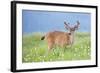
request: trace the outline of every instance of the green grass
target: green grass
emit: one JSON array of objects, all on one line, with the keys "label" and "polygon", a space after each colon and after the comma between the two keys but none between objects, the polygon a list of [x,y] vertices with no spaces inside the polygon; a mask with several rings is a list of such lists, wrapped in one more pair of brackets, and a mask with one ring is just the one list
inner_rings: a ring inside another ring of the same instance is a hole
[{"label": "green grass", "polygon": [[22,46],[22,60],[24,63],[33,62],[45,62],[50,61],[48,62],[53,61],[63,61],[67,60],[65,61],[72,60],[87,60],[91,58],[91,51],[90,53],[91,49],[90,44],[91,44],[90,39],[90,34],[88,33],[84,33],[80,32],[82,33],[76,33],[75,37],[75,41],[73,46],[71,47],[67,46],[66,48],[57,47],[57,45],[54,49],[49,52],[48,53],[47,44],[45,40],[41,40],[41,37],[44,35],[40,33],[37,33],[29,35],[23,35],[22,41],[23,39]]}]

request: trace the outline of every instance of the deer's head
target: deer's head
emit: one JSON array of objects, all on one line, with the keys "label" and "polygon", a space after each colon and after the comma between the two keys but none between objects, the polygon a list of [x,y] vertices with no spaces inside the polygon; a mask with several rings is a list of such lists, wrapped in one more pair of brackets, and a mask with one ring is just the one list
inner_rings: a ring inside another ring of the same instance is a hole
[{"label": "deer's head", "polygon": [[71,27],[70,25],[69,27],[69,23],[64,22],[65,26],[66,29],[69,30],[70,33],[74,33],[76,29],[77,30],[78,30],[80,23],[81,22],[77,21],[77,24]]}]

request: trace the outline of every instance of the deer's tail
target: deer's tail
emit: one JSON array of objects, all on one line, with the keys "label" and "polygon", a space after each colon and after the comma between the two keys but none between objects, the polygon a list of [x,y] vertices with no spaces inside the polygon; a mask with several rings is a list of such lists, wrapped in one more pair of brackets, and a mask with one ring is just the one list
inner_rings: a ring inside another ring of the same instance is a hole
[{"label": "deer's tail", "polygon": [[45,36],[43,36],[42,35],[41,40],[44,40],[45,38]]}]

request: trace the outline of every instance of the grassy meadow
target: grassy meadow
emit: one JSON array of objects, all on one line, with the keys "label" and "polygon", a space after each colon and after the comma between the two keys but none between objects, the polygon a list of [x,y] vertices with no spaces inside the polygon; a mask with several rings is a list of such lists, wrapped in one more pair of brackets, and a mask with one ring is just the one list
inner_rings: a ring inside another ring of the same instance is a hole
[{"label": "grassy meadow", "polygon": [[41,40],[41,37],[44,35],[41,33],[36,33],[27,35],[23,35],[22,40],[22,59],[23,63],[38,62],[58,61],[64,61],[79,60],[87,60],[91,58],[91,43],[90,34],[85,32],[79,32],[81,33],[76,33],[75,37],[75,41],[73,46],[72,47],[66,46],[66,48],[57,47],[57,46],[54,48],[49,52],[48,53],[47,44],[45,40]]}]

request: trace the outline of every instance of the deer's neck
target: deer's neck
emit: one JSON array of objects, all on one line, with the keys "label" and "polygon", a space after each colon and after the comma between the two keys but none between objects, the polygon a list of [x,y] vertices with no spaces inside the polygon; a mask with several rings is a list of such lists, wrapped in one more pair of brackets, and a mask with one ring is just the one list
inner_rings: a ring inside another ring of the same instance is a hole
[{"label": "deer's neck", "polygon": [[74,32],[69,32],[71,33],[70,38],[70,43],[73,44],[74,42],[74,37],[75,39],[74,35],[75,37]]}]

